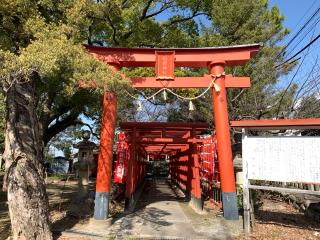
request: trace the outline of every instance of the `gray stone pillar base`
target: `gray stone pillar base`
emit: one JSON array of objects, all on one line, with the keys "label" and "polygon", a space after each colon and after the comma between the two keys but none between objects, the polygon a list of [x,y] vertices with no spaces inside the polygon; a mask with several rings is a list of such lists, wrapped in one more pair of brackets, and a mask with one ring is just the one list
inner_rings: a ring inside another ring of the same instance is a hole
[{"label": "gray stone pillar base", "polygon": [[108,218],[109,202],[109,193],[107,192],[96,192],[95,199],[94,218],[94,219],[99,220],[105,220]]},{"label": "gray stone pillar base", "polygon": [[237,203],[237,197],[236,192],[222,192],[223,213],[225,219],[228,220],[238,220],[239,218],[238,208]]},{"label": "gray stone pillar base", "polygon": [[190,201],[190,205],[197,211],[202,211],[203,209],[203,203],[201,198],[198,198],[192,195],[191,196]]},{"label": "gray stone pillar base", "polygon": [[132,211],[133,206],[134,202],[134,201],[133,197],[129,198],[125,198],[125,211],[128,211],[126,212],[131,211]]}]

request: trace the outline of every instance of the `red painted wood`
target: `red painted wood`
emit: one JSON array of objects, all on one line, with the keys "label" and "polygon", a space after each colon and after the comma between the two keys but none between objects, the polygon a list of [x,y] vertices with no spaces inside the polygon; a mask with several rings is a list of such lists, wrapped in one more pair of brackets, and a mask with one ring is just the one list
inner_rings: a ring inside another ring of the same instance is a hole
[{"label": "red painted wood", "polygon": [[[235,192],[235,181],[233,164],[232,159],[232,153],[230,136],[229,125],[228,113],[227,106],[227,101],[225,83],[224,77],[221,77],[216,80],[216,84],[220,86],[220,90],[218,93],[213,87],[212,89],[214,112],[215,129],[216,129],[218,153],[219,165],[221,182],[221,186],[222,192]],[[220,75],[224,70],[224,62],[222,61],[220,62],[216,62],[211,65],[211,74]]]},{"label": "red painted wood", "polygon": [[175,51],[175,67],[207,67],[209,63],[217,59],[225,60],[227,66],[236,65],[243,65],[253,56],[257,53],[260,47],[260,44],[253,44],[251,45],[243,45],[228,47],[206,48],[177,48],[173,49],[163,48],[165,49],[157,48],[115,48],[103,47],[84,45],[85,48],[95,57],[107,63],[114,63],[118,64],[122,67],[155,67],[156,57],[155,51]]},{"label": "red painted wood", "polygon": [[189,167],[189,173],[188,177],[190,177],[191,187],[191,192],[192,196],[197,197],[195,198],[201,199],[201,192],[200,177],[200,173],[199,156],[197,152],[196,145],[197,144],[192,144],[191,148],[191,152],[192,152],[189,156],[189,164],[188,169]]},{"label": "red painted wood", "polygon": [[96,183],[96,192],[110,192],[112,171],[113,149],[112,149],[114,137],[114,133],[116,121],[116,114],[117,104],[116,95],[111,92],[106,92],[103,97],[103,110],[101,127],[100,142],[99,154],[98,161],[98,169]]},{"label": "red painted wood", "polygon": [[184,139],[182,138],[157,138],[145,137],[143,138],[137,138],[136,141],[138,143],[146,143],[150,144],[155,143],[161,143],[165,144],[174,143],[190,143],[197,142],[201,142],[205,141],[203,139],[195,138]]},{"label": "red painted wood", "polygon": [[155,68],[156,76],[156,80],[174,80],[174,70],[175,52],[173,51],[155,51],[156,59]]},{"label": "red painted wood", "polygon": [[[209,75],[206,75],[202,77],[175,77],[173,81],[159,81],[154,77],[134,77],[130,78],[133,88],[165,88],[163,87],[170,88],[208,88],[213,78]],[[235,77],[231,75],[226,75],[225,79],[226,83],[225,84],[227,88],[247,88],[251,87],[250,78],[248,77]]]},{"label": "red painted wood", "polygon": [[307,119],[290,119],[268,120],[251,120],[231,121],[229,125],[233,128],[244,128],[260,130],[284,129],[319,129],[320,127],[320,118],[311,118]]},{"label": "red painted wood", "polygon": [[209,124],[207,123],[181,122],[121,122],[119,125],[122,130],[129,130],[133,128],[134,126],[137,130],[140,129],[148,129],[148,132],[150,128],[153,130],[163,130],[164,127],[166,131],[167,130],[173,130],[182,131],[188,129],[196,128],[202,130],[206,130],[209,126]]},{"label": "red painted wood", "polygon": [[135,152],[136,148],[135,141],[135,136],[136,132],[134,128],[133,130],[133,137],[131,136],[132,140],[133,139],[130,145],[130,157],[128,163],[127,176],[126,180],[125,197],[129,199],[131,197],[134,190],[134,181],[133,176],[134,178],[135,157]]}]

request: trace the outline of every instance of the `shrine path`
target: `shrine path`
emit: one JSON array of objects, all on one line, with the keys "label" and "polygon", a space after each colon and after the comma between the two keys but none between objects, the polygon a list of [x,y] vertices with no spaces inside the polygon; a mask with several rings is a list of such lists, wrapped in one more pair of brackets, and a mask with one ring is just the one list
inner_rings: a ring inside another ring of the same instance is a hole
[{"label": "shrine path", "polygon": [[167,179],[148,180],[145,185],[140,198],[135,207],[134,211],[119,218],[113,220],[108,224],[95,221],[91,221],[87,226],[83,226],[79,229],[73,228],[63,234],[83,234],[94,239],[127,239],[222,239],[232,239],[242,231],[242,221],[226,221],[221,217],[214,216],[209,213],[197,213],[185,202],[183,193],[178,189],[172,186]]}]

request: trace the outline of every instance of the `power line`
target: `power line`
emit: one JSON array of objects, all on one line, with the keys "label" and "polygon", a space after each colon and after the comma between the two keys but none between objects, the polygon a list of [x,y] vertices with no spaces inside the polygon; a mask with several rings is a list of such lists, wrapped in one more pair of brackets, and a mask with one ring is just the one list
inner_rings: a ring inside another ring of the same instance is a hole
[{"label": "power line", "polygon": [[311,31],[315,29],[317,25],[320,21],[320,17],[319,16],[311,26],[310,25],[307,31],[304,35],[294,46],[294,47],[291,48],[290,51],[288,51],[285,55],[289,56],[304,39],[308,36]]},{"label": "power line", "polygon": [[314,43],[320,38],[320,34],[318,34],[315,38],[301,49],[295,54],[291,57],[283,62],[275,66],[275,68],[277,68],[287,63],[293,59],[298,55],[308,48],[309,47]]},{"label": "power line", "polygon": [[314,0],[313,2],[301,18],[298,22],[293,28],[292,31],[294,31],[306,16],[312,8],[317,1],[318,0]]},{"label": "power line", "polygon": [[292,43],[301,33],[313,19],[320,11],[320,7],[317,8],[317,9],[311,16],[303,26],[301,27],[300,28],[298,31],[292,38],[285,46],[280,52],[277,56],[277,58],[285,51],[290,44],[292,44]]},{"label": "power line", "polygon": [[[304,47],[304,50],[307,49],[307,51],[304,55],[302,60],[299,65],[290,81],[283,93],[282,92],[281,97],[278,104],[277,112],[277,116],[278,116],[281,106],[281,104],[284,98],[286,93],[289,89],[298,73],[303,64],[310,49],[311,44],[309,44],[315,40],[312,40],[308,45]],[[313,38],[315,31],[315,29],[314,28],[311,38]],[[320,33],[319,35],[315,38],[320,37]],[[286,62],[290,61],[290,59],[289,58]]]},{"label": "power line", "polygon": [[306,85],[315,69],[318,63],[318,55],[317,57],[314,64],[313,65],[311,70],[303,83],[300,87],[300,88],[297,92],[292,104],[292,109],[296,103],[296,102],[298,99],[298,98],[304,87]]}]

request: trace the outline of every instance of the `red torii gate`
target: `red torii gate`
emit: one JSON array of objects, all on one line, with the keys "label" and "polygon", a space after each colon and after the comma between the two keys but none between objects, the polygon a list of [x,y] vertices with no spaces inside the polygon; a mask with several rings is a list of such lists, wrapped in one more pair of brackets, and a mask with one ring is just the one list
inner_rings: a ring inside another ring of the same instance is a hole
[{"label": "red torii gate", "polygon": [[[212,85],[212,94],[213,98],[215,126],[218,144],[218,150],[224,217],[227,219],[238,219],[238,213],[231,145],[229,127],[229,123],[227,107],[226,88],[230,87],[241,88],[246,88],[250,87],[250,77],[235,77],[231,75],[224,75],[224,66],[243,65],[258,52],[261,44],[251,44],[249,45],[244,45],[225,47],[201,48],[177,48],[173,49],[153,48],[117,48],[101,47],[85,45],[86,49],[98,59],[114,67],[115,70],[119,70],[123,67],[155,67],[156,77],[143,77],[131,78],[133,88],[206,88]],[[97,219],[106,219],[108,215],[108,207],[110,187],[112,162],[112,148],[114,136],[114,130],[116,119],[116,94],[112,92],[106,92],[104,96],[103,105],[103,113],[100,143],[96,189],[95,211],[94,216]],[[206,75],[202,77],[174,77],[174,67],[209,67],[211,75]]]},{"label": "red torii gate", "polygon": [[[184,177],[186,178],[186,184],[180,184],[186,191],[187,197],[194,208],[201,210],[202,208],[201,191],[200,181],[199,162],[197,150],[197,143],[203,142],[203,139],[197,138],[195,137],[209,128],[209,123],[203,123],[151,122],[122,122],[120,125],[121,130],[125,132],[128,138],[130,145],[131,156],[128,162],[125,193],[126,201],[126,209],[130,209],[134,200],[133,195],[137,186],[137,182],[141,180],[141,175],[134,179],[134,164],[139,162],[135,153],[139,153],[147,158],[147,155],[153,154],[154,160],[165,154],[173,158],[181,154],[185,157],[188,164]],[[170,171],[172,175],[172,180],[177,180],[175,168],[170,167]],[[139,175],[141,171],[137,170],[135,174]]]}]

